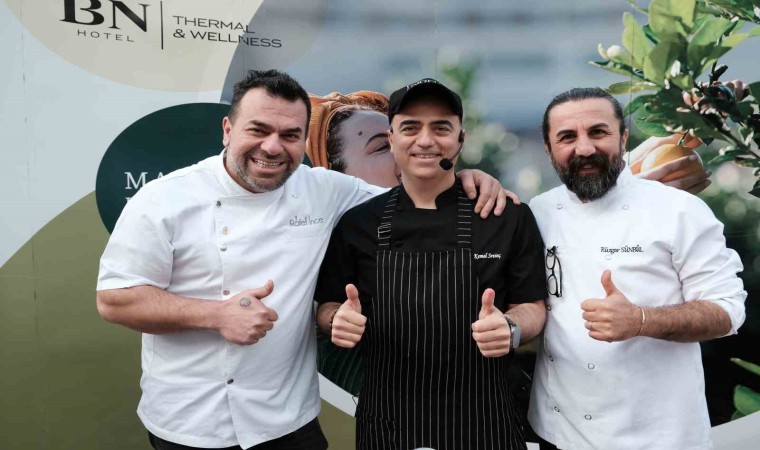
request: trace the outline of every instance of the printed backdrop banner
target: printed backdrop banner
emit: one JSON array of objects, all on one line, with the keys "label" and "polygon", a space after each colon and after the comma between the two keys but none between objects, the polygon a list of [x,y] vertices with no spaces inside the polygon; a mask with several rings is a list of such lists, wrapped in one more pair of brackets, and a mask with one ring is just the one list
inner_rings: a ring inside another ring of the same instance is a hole
[{"label": "printed backdrop banner", "polygon": [[[333,0],[4,0],[0,5],[0,49],[6,68],[0,74],[3,96],[0,134],[2,138],[0,256],[0,447],[5,450],[50,449],[148,449],[147,436],[135,413],[140,394],[140,334],[102,321],[95,308],[95,287],[99,258],[123,206],[146,183],[222,150],[221,120],[227,113],[233,85],[251,69],[277,68],[291,73],[313,94],[370,90],[387,93],[406,83],[429,76],[456,83],[479,122],[463,156],[479,163],[486,140],[497,142],[503,157],[493,166],[505,185],[526,199],[557,183],[541,147],[538,126],[543,108],[554,94],[578,85],[607,85],[619,79],[587,65],[599,43],[619,43],[622,12],[630,9],[626,1],[587,0],[567,3],[538,0],[523,6],[497,0],[470,2],[415,0],[400,2]],[[734,355],[760,364],[760,352],[741,336],[707,348],[706,375],[716,449],[755,448],[760,439],[759,413],[728,423],[739,369],[728,362]],[[320,376],[323,407],[320,419],[333,449],[353,449],[355,398]],[[757,81],[756,42],[737,47],[732,77]],[[760,241],[758,224],[746,223],[739,232]],[[745,257],[745,266],[760,273],[760,256]],[[740,179],[739,175],[721,167],[717,181]],[[760,334],[748,318],[745,337]],[[748,317],[757,313],[750,294]],[[744,212],[760,207],[747,199]]]}]

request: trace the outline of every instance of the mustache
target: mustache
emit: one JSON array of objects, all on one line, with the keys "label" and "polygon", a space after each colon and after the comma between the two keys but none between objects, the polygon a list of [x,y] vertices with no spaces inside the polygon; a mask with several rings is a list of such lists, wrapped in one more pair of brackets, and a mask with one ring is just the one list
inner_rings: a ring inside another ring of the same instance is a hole
[{"label": "mustache", "polygon": [[607,168],[610,164],[609,158],[605,155],[599,153],[595,153],[589,156],[574,155],[568,162],[568,169],[570,173],[576,174],[585,166],[589,166],[602,169]]},{"label": "mustache", "polygon": [[253,158],[262,160],[270,162],[289,162],[289,156],[283,152],[278,155],[274,156],[261,149],[257,149],[247,154],[247,158]]}]

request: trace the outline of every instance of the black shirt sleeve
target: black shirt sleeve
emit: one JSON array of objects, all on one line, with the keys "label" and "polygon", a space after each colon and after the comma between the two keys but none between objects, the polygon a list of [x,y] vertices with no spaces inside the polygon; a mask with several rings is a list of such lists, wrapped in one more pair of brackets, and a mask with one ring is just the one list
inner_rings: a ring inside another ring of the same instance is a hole
[{"label": "black shirt sleeve", "polygon": [[545,276],[544,245],[535,218],[527,204],[521,204],[511,211],[516,215],[517,222],[510,249],[508,263],[504,274],[510,294],[507,302],[513,304],[524,303],[539,300],[545,300],[548,296]]},{"label": "black shirt sleeve", "polygon": [[323,260],[320,269],[315,294],[315,299],[318,303],[335,302],[343,303],[346,299],[345,286],[349,283],[356,283],[356,269],[355,252],[351,247],[349,239],[350,235],[350,224],[344,214],[333,231]]}]

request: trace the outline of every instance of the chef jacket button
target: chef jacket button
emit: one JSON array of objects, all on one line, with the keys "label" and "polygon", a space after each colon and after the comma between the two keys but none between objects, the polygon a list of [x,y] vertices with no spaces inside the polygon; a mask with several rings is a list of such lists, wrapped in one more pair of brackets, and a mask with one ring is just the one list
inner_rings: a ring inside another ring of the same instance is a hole
[{"label": "chef jacket button", "polygon": [[583,417],[587,420],[591,420],[592,418],[592,416],[588,414],[587,414]]},{"label": "chef jacket button", "polygon": [[223,244],[218,248],[223,252],[227,250],[227,246],[224,244]]},{"label": "chef jacket button", "polygon": [[560,203],[559,202],[556,206],[557,209],[562,209],[563,205]]},{"label": "chef jacket button", "polygon": [[228,379],[227,382],[228,385],[233,383],[234,381],[234,379]]},{"label": "chef jacket button", "polygon": [[547,303],[546,308],[548,311],[551,311],[552,309],[551,305],[548,305]]},{"label": "chef jacket button", "polygon": [[591,370],[595,369],[595,365],[593,363],[589,363],[587,366],[589,370]]},{"label": "chef jacket button", "polygon": [[226,226],[222,228],[222,234],[227,235],[228,233],[228,226],[227,228]]},{"label": "chef jacket button", "polygon": [[216,206],[219,207],[221,206],[221,201],[217,200],[216,202]]},{"label": "chef jacket button", "polygon": [[605,259],[609,260],[613,257],[612,256],[608,254],[608,255],[605,256]]},{"label": "chef jacket button", "polygon": [[629,205],[625,204],[623,206],[622,204],[622,208],[623,210],[627,210],[629,209]]},{"label": "chef jacket button", "polygon": [[554,408],[555,412],[558,412],[559,414],[560,410],[556,405]]},{"label": "chef jacket button", "polygon": [[229,295],[230,293],[230,291],[228,290],[224,290],[223,293],[223,295]]},{"label": "chef jacket button", "polygon": [[554,361],[553,356],[551,355],[549,355],[549,359],[550,361]]}]

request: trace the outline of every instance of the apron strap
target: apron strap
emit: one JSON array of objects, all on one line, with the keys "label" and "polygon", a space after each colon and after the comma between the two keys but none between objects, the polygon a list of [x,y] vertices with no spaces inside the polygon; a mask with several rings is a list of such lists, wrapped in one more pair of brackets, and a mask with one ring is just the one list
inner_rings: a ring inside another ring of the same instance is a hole
[{"label": "apron strap", "polygon": [[[472,218],[474,214],[474,202],[467,197],[461,185],[461,181],[457,177],[456,181],[457,187],[457,204],[458,208],[457,217],[457,246],[461,249],[471,249],[472,243]],[[377,230],[378,238],[378,250],[383,251],[390,249],[391,227],[392,218],[399,198],[400,186],[396,186],[391,190]]]},{"label": "apron strap", "polygon": [[391,189],[389,197],[386,203],[385,209],[381,218],[381,222],[378,228],[378,250],[390,250],[391,222],[393,214],[399,196],[400,186],[397,186]]},{"label": "apron strap", "polygon": [[460,179],[457,177],[457,192],[458,198],[457,202],[458,206],[457,221],[457,238],[458,248],[462,249],[464,248],[471,249],[472,245],[472,218],[474,214],[474,202],[468,198],[463,189]]}]

